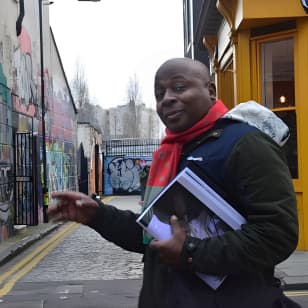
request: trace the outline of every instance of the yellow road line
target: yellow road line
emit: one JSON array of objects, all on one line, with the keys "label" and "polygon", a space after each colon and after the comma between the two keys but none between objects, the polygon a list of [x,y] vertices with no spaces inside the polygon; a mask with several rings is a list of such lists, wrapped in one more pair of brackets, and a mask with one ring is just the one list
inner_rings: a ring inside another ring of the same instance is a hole
[{"label": "yellow road line", "polygon": [[63,229],[50,239],[36,249],[30,254],[22,260],[14,265],[11,269],[0,276],[0,283],[2,283],[10,277],[9,281],[0,289],[0,297],[6,295],[13,287],[15,283],[27,273],[36,265],[53,249],[68,235],[75,231],[80,224],[74,223],[70,223],[63,228]]},{"label": "yellow road line", "polygon": [[306,296],[308,295],[308,291],[285,291],[284,294],[289,297],[295,297]]},{"label": "yellow road line", "polygon": [[[65,236],[67,236],[77,229],[80,224],[72,222],[65,226],[57,234],[41,245],[30,254],[28,255],[9,269],[8,271],[0,275],[0,284],[2,284],[7,280],[8,280],[0,290],[0,297],[4,296],[12,289],[16,282],[20,279],[31,270],[35,266],[63,240]],[[108,202],[112,200],[115,196],[111,196],[103,198],[103,202]]]},{"label": "yellow road line", "polygon": [[59,232],[53,237],[40,246],[30,254],[24,258],[19,262],[13,266],[10,270],[0,276],[0,283],[3,283],[4,280],[18,270],[32,259],[43,250],[47,247],[54,241],[58,238],[60,237],[71,228],[75,225],[75,223],[71,223],[66,226]]},{"label": "yellow road line", "polygon": [[110,196],[102,198],[102,201],[107,203],[108,202],[115,198],[114,196]]}]

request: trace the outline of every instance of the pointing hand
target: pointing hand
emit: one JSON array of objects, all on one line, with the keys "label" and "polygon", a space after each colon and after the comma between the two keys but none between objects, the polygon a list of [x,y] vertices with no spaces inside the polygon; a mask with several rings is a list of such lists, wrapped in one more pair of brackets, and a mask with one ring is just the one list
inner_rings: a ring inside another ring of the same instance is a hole
[{"label": "pointing hand", "polygon": [[87,224],[96,216],[97,210],[99,206],[97,202],[87,195],[79,192],[68,191],[56,192],[52,193],[51,197],[58,200],[48,208],[48,214],[51,220],[56,221],[64,221],[66,220],[78,222],[83,224]]}]

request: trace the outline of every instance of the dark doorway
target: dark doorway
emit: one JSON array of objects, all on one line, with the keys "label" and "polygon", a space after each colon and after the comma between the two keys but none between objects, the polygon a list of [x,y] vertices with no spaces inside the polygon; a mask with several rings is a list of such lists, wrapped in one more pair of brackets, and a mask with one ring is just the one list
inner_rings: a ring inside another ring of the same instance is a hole
[{"label": "dark doorway", "polygon": [[81,144],[79,149],[80,165],[79,187],[79,191],[84,193],[88,195],[88,160],[86,156],[85,158],[83,144]]}]

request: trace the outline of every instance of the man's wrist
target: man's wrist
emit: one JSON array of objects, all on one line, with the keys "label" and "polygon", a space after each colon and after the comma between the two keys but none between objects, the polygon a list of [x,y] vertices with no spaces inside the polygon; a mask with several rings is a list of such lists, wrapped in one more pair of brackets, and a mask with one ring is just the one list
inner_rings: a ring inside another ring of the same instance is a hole
[{"label": "man's wrist", "polygon": [[187,236],[184,242],[181,254],[182,263],[192,265],[194,256],[196,252],[201,241],[201,239],[189,236]]},{"label": "man's wrist", "polygon": [[96,201],[97,205],[97,207],[93,207],[92,209],[95,213],[92,218],[87,224],[90,227],[94,229],[98,228],[101,224],[102,217],[104,216],[105,205],[101,200],[97,199],[92,199]]}]

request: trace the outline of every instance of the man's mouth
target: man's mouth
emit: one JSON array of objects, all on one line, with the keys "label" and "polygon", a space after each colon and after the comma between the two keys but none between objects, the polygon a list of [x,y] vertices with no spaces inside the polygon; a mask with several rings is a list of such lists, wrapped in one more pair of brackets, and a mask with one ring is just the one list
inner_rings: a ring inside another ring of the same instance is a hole
[{"label": "man's mouth", "polygon": [[175,110],[173,111],[169,111],[165,113],[164,114],[165,119],[169,120],[173,120],[176,119],[182,115],[183,111],[181,110]]}]

